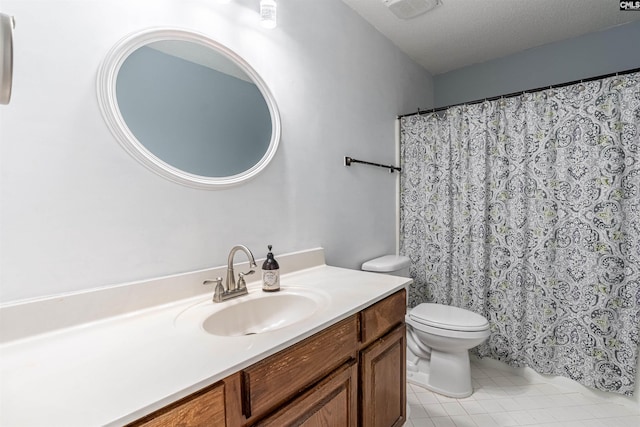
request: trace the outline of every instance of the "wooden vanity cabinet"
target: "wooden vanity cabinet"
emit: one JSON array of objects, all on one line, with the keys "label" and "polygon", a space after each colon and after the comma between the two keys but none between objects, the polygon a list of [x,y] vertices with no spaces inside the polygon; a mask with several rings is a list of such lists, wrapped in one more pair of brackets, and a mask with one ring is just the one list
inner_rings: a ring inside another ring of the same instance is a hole
[{"label": "wooden vanity cabinet", "polygon": [[405,333],[404,316],[406,304],[406,293],[403,289],[356,314],[302,341],[236,373],[215,384],[130,424],[137,426],[210,426],[239,427],[259,426],[352,427],[363,426],[389,427],[402,425],[406,418]]}]

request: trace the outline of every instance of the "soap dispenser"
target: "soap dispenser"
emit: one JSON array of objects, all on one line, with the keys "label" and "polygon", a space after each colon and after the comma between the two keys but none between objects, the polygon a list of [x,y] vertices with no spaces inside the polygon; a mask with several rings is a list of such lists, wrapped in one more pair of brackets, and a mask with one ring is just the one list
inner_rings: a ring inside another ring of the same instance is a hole
[{"label": "soap dispenser", "polygon": [[262,290],[268,292],[274,292],[280,290],[279,263],[276,261],[272,252],[272,245],[268,245],[268,249],[269,251],[265,260],[262,266],[262,275],[263,283]]}]

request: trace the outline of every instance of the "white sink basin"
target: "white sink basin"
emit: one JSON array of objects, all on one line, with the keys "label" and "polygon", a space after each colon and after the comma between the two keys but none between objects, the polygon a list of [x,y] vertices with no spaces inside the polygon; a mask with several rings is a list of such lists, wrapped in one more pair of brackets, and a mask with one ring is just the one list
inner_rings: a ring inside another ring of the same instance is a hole
[{"label": "white sink basin", "polygon": [[249,295],[240,297],[220,303],[214,303],[210,300],[196,304],[179,314],[176,320],[176,326],[189,325],[196,325],[211,335],[233,337],[260,334],[280,329],[300,322],[310,317],[328,305],[328,295],[320,291],[291,287],[284,287],[278,292],[270,293],[264,292],[260,289],[249,289]]}]

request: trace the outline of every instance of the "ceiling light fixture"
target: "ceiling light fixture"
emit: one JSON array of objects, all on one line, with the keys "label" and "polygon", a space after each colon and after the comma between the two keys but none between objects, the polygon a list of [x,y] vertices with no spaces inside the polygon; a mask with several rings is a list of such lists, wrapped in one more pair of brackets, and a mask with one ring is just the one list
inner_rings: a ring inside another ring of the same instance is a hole
[{"label": "ceiling light fixture", "polygon": [[[277,5],[276,0],[260,0],[259,6],[260,22],[263,27],[269,29],[274,29],[277,25]],[[226,4],[231,2],[231,0],[216,0],[220,4]]]},{"label": "ceiling light fixture", "polygon": [[260,18],[261,24],[264,28],[271,29],[275,28],[277,24],[276,14],[277,8],[276,0],[260,0]]},{"label": "ceiling light fixture", "polygon": [[433,9],[437,6],[441,4],[441,0],[382,0],[386,7],[399,18],[404,19],[410,19],[423,14]]}]

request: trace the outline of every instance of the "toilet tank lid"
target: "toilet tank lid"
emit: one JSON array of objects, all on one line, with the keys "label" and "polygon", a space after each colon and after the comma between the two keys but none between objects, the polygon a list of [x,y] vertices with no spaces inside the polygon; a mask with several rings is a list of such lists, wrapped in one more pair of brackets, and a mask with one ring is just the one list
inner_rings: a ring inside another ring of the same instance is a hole
[{"label": "toilet tank lid", "polygon": [[400,255],[386,255],[368,261],[362,264],[362,270],[366,271],[377,272],[390,272],[399,270],[406,268],[410,266],[410,260],[408,257]]}]

